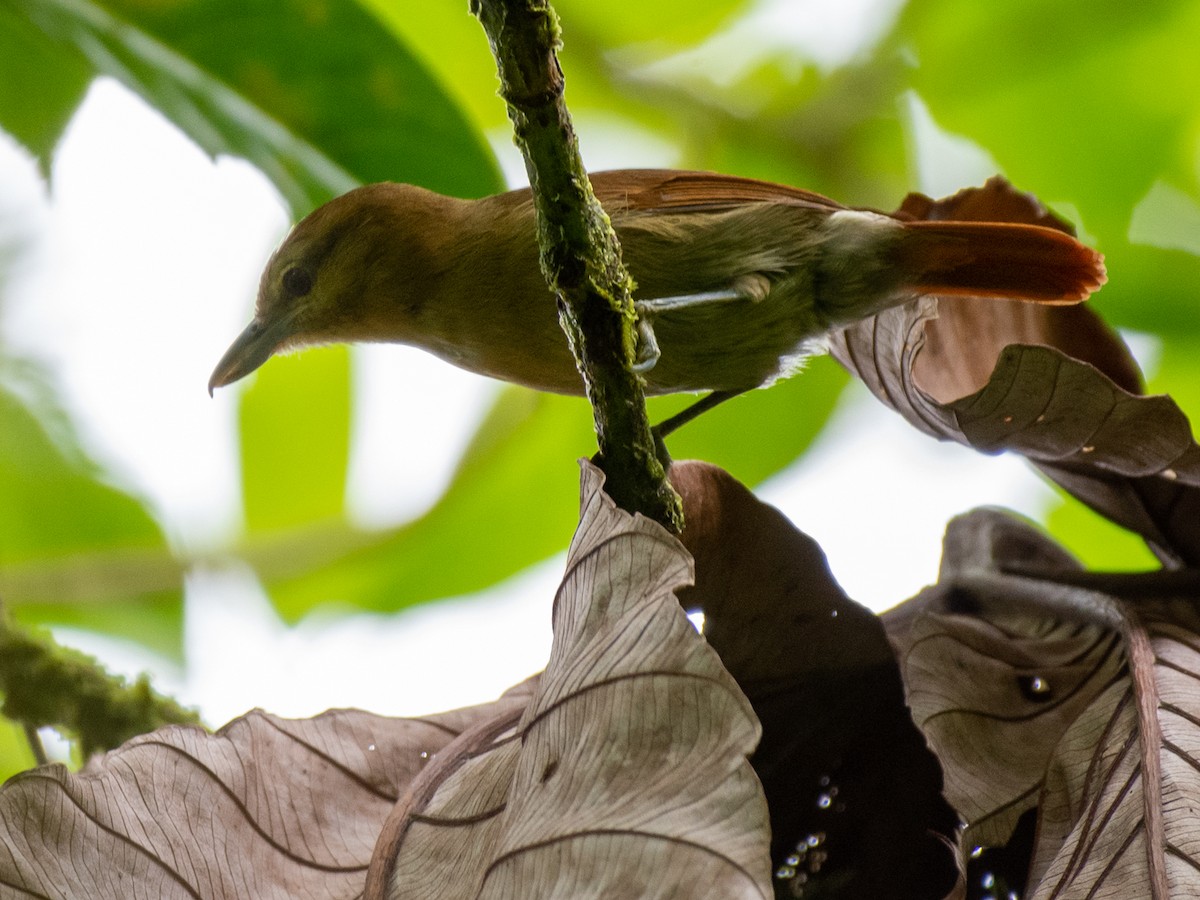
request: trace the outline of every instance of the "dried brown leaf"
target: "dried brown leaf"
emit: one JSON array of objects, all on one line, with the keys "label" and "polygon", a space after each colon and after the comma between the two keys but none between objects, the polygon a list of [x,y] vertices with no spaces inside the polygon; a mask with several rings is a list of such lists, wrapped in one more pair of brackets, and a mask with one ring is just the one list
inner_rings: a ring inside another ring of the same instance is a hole
[{"label": "dried brown leaf", "polygon": [[770,897],[767,812],[761,789],[747,760],[758,739],[758,724],[744,695],[685,617],[673,593],[691,578],[691,560],[681,545],[654,522],[622,513],[601,491],[602,475],[585,465],[580,520],[555,606],[553,653],[535,695],[520,719],[465,735],[414,783],[388,824],[368,882],[367,897],[459,898]]},{"label": "dried brown leaf", "polygon": [[763,726],[763,738],[752,760],[766,792],[772,825],[772,852],[778,896],[926,898],[942,900],[959,877],[952,846],[958,819],[941,796],[941,773],[906,708],[898,669],[879,619],[847,597],[833,579],[819,546],[722,470],[705,463],[675,463],[669,477],[683,498],[686,524],[681,538],[696,560],[696,585],[679,594],[682,604],[705,612],[705,635],[748,696]]},{"label": "dried brown leaf", "polygon": [[[1112,586],[1128,585],[1123,595],[1086,586],[1075,563],[1047,539],[1012,518],[995,511],[977,511],[951,523],[939,585],[916,597],[889,621],[889,630],[903,654],[910,703],[945,770],[947,795],[968,821],[967,844],[1005,844],[1020,814],[1037,809],[1037,838],[1029,870],[1029,896],[1040,898],[1189,897],[1200,893],[1200,622],[1194,596],[1134,601],[1137,577],[1111,580]],[[1041,576],[1005,572],[1018,566]]]},{"label": "dried brown leaf", "polygon": [[[1009,450],[1025,455],[1046,474],[1102,514],[1144,536],[1165,559],[1200,565],[1200,449],[1192,439],[1189,421],[1169,397],[1140,397],[1141,379],[1134,362],[1120,338],[1088,307],[1053,307],[969,298],[923,297],[853,325],[831,338],[831,352],[884,402],[925,433],[991,453]],[[999,178],[940,202],[917,196],[908,199],[901,212],[914,217],[1027,222],[1070,230],[1028,195],[1018,193]]]},{"label": "dried brown leaf", "polygon": [[1064,900],[1102,896],[1135,896],[1158,900],[1200,896],[1200,620],[1193,597],[1142,604],[1128,610],[1123,628],[1129,661],[1128,674],[1108,689],[1072,726],[1063,739],[1048,770],[1032,873],[1036,897]]},{"label": "dried brown leaf", "polygon": [[72,774],[60,766],[43,767],[15,777],[0,790],[0,894],[60,898],[299,898],[358,898],[380,828],[399,795],[428,759],[474,721],[489,719],[525,702],[520,690],[492,704],[419,719],[392,719],[352,710],[331,711],[308,720],[286,720],[255,710],[214,734],[179,725],[133,739],[116,750],[93,759],[82,773]]},{"label": "dried brown leaf", "polygon": [[[1019,602],[1031,589],[1038,598],[1047,593],[1029,579],[1004,574],[1004,564],[1013,560],[1074,569],[1078,566],[1048,540],[1008,515],[992,510],[979,510],[953,520],[948,529],[939,582],[889,617],[889,631],[898,645],[912,714],[943,765],[946,797],[968,824],[967,843],[996,846],[1007,842],[1020,815],[1036,806],[1049,761],[1064,732],[1118,676],[1124,663],[1119,638],[1108,625],[1047,617],[1045,607]],[[1065,606],[1071,602],[1070,587],[1065,597],[1053,598]],[[907,616],[906,628],[894,625]]]},{"label": "dried brown leaf", "polygon": [[679,543],[654,522],[620,512],[601,491],[602,475],[589,465],[584,472],[581,520],[555,610],[555,643],[547,672],[490,705],[416,720],[393,720],[354,711],[333,712],[303,722],[252,713],[212,736],[197,729],[171,728],[135,739],[75,775],[51,766],[16,777],[0,793],[0,886],[34,896],[75,897],[547,897],[766,897],[770,895],[767,809],[749,760],[760,733],[751,706],[712,650],[689,624],[672,593],[691,578],[691,559]]},{"label": "dried brown leaf", "polygon": [[[922,618],[912,633],[912,645],[906,659],[913,713],[943,763],[948,799],[971,826],[966,838],[969,842],[991,846],[1006,843],[1021,814],[1036,805],[1048,761],[1065,729],[1103,690],[1122,660],[1112,635],[1101,630],[1078,633],[1073,623],[1061,622],[1048,632],[1041,621],[1017,616],[989,616],[986,620],[968,615],[930,615]],[[947,679],[948,671],[963,672],[961,679]]]}]

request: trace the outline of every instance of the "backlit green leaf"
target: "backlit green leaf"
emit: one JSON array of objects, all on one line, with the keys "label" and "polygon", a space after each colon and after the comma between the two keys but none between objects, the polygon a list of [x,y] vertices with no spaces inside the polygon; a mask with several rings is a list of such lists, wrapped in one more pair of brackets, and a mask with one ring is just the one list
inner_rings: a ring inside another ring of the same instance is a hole
[{"label": "backlit green leaf", "polygon": [[107,482],[101,472],[78,451],[79,443],[68,420],[30,370],[20,370],[9,364],[0,383],[0,546],[0,596],[18,620],[81,627],[132,639],[162,653],[178,657],[181,650],[182,606],[182,566],[172,557],[162,531],[139,499]]},{"label": "backlit green leaf", "polygon": [[1160,564],[1140,537],[1094,512],[1059,488],[1054,487],[1060,501],[1048,509],[1043,516],[1044,525],[1058,541],[1087,567],[1107,571],[1139,571],[1156,569]]},{"label": "backlit green leaf", "polygon": [[[757,484],[794,462],[809,448],[831,415],[849,378],[846,372],[828,357],[818,357],[809,361],[802,373],[764,390],[756,390],[732,399],[688,424],[667,441],[672,457],[679,459],[698,459],[717,464],[745,483]],[[649,406],[652,421],[658,421],[694,401],[694,396],[653,399]]]},{"label": "backlit green leaf", "polygon": [[247,529],[253,532],[280,530],[339,519],[343,516],[348,461],[351,398],[350,353],[344,345],[309,350],[299,355],[281,357],[260,370],[239,404],[243,493]]},{"label": "backlit green leaf", "polygon": [[1035,192],[1050,204],[1072,203],[1106,255],[1111,280],[1099,300],[1112,322],[1148,330],[1158,329],[1164,316],[1175,326],[1195,331],[1194,286],[1200,279],[1200,256],[1130,243],[1130,227],[1138,206],[1161,181],[1184,186],[1196,185],[1195,142],[1200,122],[1200,66],[1195,65],[1194,36],[1200,33],[1200,4],[1160,0],[1136,5],[1113,0],[1042,3],[1035,0],[966,4],[942,0],[915,0],[907,6],[898,31],[898,46],[916,62],[911,81],[940,126],[980,143],[1018,186]]},{"label": "backlit green leaf", "polygon": [[[595,452],[590,413],[582,400],[532,392],[515,387],[504,390],[481,427],[445,496],[427,515],[409,525],[376,534],[355,533],[340,525],[253,548],[247,553],[268,586],[277,608],[286,619],[295,620],[325,602],[379,611],[395,610],[429,600],[481,590],[567,547],[577,513],[577,458]],[[310,553],[297,552],[296,547],[311,547]]]},{"label": "backlit green leaf", "polygon": [[[73,47],[54,43],[6,5],[0,5],[0,127],[14,136],[32,153],[45,163],[81,99],[91,78],[91,70],[79,52]],[[30,97],[36,97],[38,102],[30,102]]]},{"label": "backlit green leaf", "polygon": [[363,181],[396,180],[417,182],[447,192],[482,193],[493,187],[498,179],[489,152],[424,68],[373,19],[354,4],[287,0],[185,0],[161,5],[122,0],[10,0],[14,8],[53,38],[79,47],[97,72],[117,78],[155,105],[209,152],[244,156],[270,176],[298,215]]},{"label": "backlit green leaf", "polygon": [[33,767],[35,761],[22,727],[8,719],[0,718],[0,783],[17,773]]}]

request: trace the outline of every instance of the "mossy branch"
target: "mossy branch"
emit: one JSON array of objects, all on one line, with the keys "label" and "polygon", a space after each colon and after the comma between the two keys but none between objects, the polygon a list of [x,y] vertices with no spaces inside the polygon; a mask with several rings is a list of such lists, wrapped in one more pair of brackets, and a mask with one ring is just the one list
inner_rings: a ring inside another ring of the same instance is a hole
[{"label": "mossy branch", "polygon": [[199,722],[197,714],[154,692],[144,675],[132,684],[107,672],[96,660],[80,652],[57,645],[49,635],[22,628],[0,607],[0,692],[4,697],[0,713],[29,727],[54,726],[78,737],[85,758],[95,752],[113,749],[130,738],[170,724]]},{"label": "mossy branch", "polygon": [[560,320],[570,342],[593,409],[601,463],[607,477],[606,491],[623,510],[645,514],[677,532],[682,525],[682,507],[666,479],[650,428],[642,386],[632,369],[635,347],[632,281],[622,264],[619,242],[591,187],[580,156],[577,138],[564,99],[564,77],[557,58],[560,36],[557,17],[547,0],[473,0],[471,8],[483,26],[497,62],[501,97],[506,101],[517,144],[523,154],[534,195],[542,269],[559,302]]}]

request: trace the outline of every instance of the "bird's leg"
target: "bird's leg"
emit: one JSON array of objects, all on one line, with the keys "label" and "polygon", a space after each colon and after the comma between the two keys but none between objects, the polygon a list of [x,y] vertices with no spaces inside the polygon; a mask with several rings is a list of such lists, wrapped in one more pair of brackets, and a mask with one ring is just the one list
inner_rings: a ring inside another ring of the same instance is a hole
[{"label": "bird's leg", "polygon": [[728,289],[634,301],[634,308],[637,315],[638,344],[633,371],[643,375],[655,367],[661,353],[653,329],[652,319],[658,315],[709,304],[736,301],[760,302],[769,293],[771,284],[762,274],[753,273],[736,278]]},{"label": "bird's leg", "polygon": [[669,469],[672,459],[665,443],[665,438],[684,425],[723,402],[744,392],[735,390],[716,390],[650,429],[653,436],[657,456],[664,466]]},{"label": "bird's leg", "polygon": [[738,301],[760,302],[769,294],[772,282],[762,273],[751,273],[737,277],[726,289],[652,299],[635,301],[634,306],[639,315],[650,316],[691,308],[701,305]]},{"label": "bird's leg", "polygon": [[635,311],[641,316],[650,316],[690,308],[699,305],[717,302],[724,302],[747,299],[745,295],[734,288],[731,289],[635,301],[634,303]]},{"label": "bird's leg", "polygon": [[714,408],[721,403],[745,392],[737,390],[716,390],[655,426],[652,431],[657,441],[660,442],[675,431],[700,415]]},{"label": "bird's leg", "polygon": [[[771,283],[765,275],[752,273],[736,278],[728,289],[636,301],[634,306],[638,316],[638,350],[633,371],[643,374],[651,370],[657,362],[660,352],[654,333],[652,320],[654,316],[710,304],[737,301],[758,303],[770,293]],[[662,458],[668,459],[663,441],[667,436],[705,412],[743,392],[736,390],[716,390],[655,426],[652,430]]]},{"label": "bird's leg", "polygon": [[634,308],[638,316],[637,327],[638,339],[634,364],[632,368],[635,373],[644,374],[654,368],[660,356],[660,352],[654,332],[652,319],[655,315],[693,307],[698,304],[744,299],[742,295],[734,290],[727,290],[677,296],[634,302]]}]

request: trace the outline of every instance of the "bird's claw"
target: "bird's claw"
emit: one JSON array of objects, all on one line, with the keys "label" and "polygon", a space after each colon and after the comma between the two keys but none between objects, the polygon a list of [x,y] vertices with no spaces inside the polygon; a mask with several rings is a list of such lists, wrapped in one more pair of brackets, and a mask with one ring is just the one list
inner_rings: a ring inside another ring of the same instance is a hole
[{"label": "bird's claw", "polygon": [[661,355],[653,329],[652,325],[646,317],[639,317],[637,324],[638,341],[636,346],[635,359],[631,369],[638,374],[645,374],[653,369]]}]

